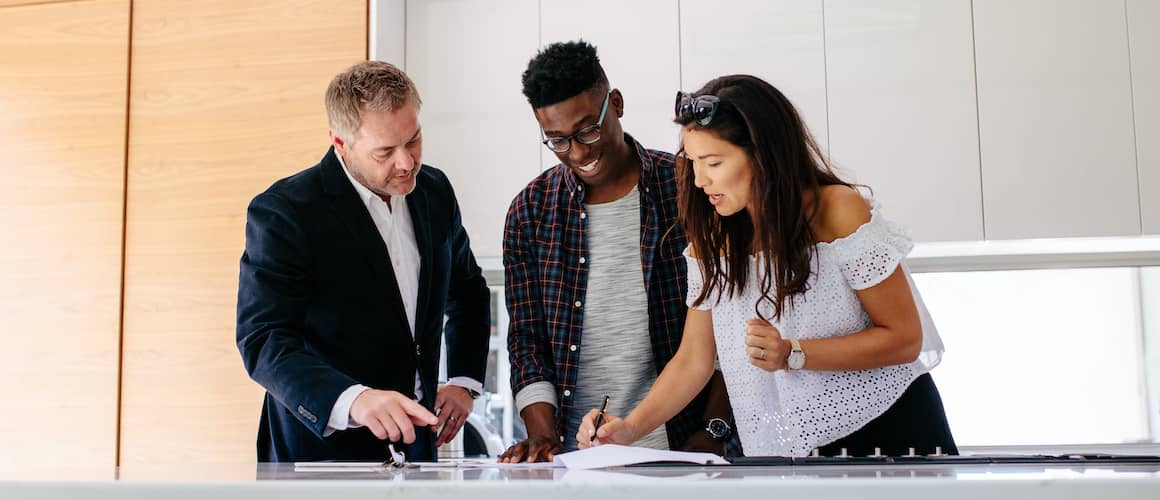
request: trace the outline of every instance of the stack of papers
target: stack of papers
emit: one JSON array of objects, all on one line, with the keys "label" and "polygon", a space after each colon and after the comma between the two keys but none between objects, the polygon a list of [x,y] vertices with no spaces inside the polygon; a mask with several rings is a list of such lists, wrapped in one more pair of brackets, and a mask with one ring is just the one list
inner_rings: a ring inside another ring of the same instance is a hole
[{"label": "stack of papers", "polygon": [[730,463],[721,456],[709,453],[671,451],[620,445],[608,444],[577,451],[556,455],[553,463],[569,469],[591,469],[629,465],[653,463],[673,463],[695,465],[722,465]]}]

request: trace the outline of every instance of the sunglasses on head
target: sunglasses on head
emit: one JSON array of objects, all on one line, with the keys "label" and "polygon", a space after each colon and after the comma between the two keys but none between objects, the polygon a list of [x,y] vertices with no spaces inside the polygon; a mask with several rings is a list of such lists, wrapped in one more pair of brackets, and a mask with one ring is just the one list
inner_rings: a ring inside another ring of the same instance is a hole
[{"label": "sunglasses on head", "polygon": [[721,101],[717,96],[709,95],[694,96],[688,93],[678,91],[676,96],[675,113],[678,118],[689,116],[700,126],[706,126],[710,124],[718,108]]}]

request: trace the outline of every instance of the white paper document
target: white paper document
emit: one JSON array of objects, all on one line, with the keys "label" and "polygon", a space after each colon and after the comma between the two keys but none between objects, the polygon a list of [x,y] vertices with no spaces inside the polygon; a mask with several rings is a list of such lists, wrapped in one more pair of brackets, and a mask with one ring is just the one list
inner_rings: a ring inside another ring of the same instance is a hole
[{"label": "white paper document", "polygon": [[713,465],[730,463],[722,457],[709,453],[671,451],[620,445],[608,444],[571,452],[555,455],[553,463],[571,469],[589,469],[656,462],[684,462],[693,465]]},{"label": "white paper document", "polygon": [[[406,468],[433,469],[544,469],[560,468],[564,466],[551,462],[527,463],[500,463],[494,458],[485,458],[483,459],[446,459],[436,462],[406,462]],[[294,464],[296,472],[371,472],[387,470],[391,467],[381,462],[353,462],[331,461],[320,461],[318,462],[298,462]]]},{"label": "white paper document", "polygon": [[407,466],[417,466],[423,469],[540,469],[548,469],[562,467],[551,462],[525,463],[500,463],[494,458],[486,458],[484,459],[458,459],[442,460],[438,462],[408,462]]},{"label": "white paper document", "polygon": [[311,472],[315,473],[330,472],[374,472],[384,470],[384,466],[383,462],[353,462],[331,461],[319,461],[317,462],[294,462],[294,468],[295,472]]}]

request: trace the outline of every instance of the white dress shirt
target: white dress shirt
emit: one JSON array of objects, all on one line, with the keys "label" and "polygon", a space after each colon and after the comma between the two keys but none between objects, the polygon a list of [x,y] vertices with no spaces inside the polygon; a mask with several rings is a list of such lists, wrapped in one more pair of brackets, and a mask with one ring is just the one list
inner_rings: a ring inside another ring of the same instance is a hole
[{"label": "white dress shirt", "polygon": [[[414,338],[421,260],[410,212],[405,201],[405,196],[391,196],[389,204],[352,177],[343,158],[335,152],[345,173],[369,212],[388,250],[397,284],[402,299],[411,333]],[[323,435],[328,436],[338,430],[363,426],[350,417],[350,409],[356,397],[369,388],[361,384],[355,384],[341,393],[335,403]],[[482,391],[482,383],[469,377],[453,377],[446,384],[460,386],[478,393]],[[423,397],[418,369],[415,378],[415,394],[418,400]]]}]

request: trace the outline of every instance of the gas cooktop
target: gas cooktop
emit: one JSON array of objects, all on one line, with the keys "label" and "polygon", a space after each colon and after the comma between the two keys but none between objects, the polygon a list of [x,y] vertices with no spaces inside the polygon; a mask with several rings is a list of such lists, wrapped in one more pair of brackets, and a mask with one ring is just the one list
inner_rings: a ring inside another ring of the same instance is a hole
[{"label": "gas cooktop", "polygon": [[877,456],[830,456],[788,457],[768,456],[732,457],[727,459],[732,465],[775,466],[891,465],[987,465],[1016,464],[1061,465],[1160,464],[1160,456],[1150,455],[1083,454],[1068,454],[1064,455],[931,455]]}]

